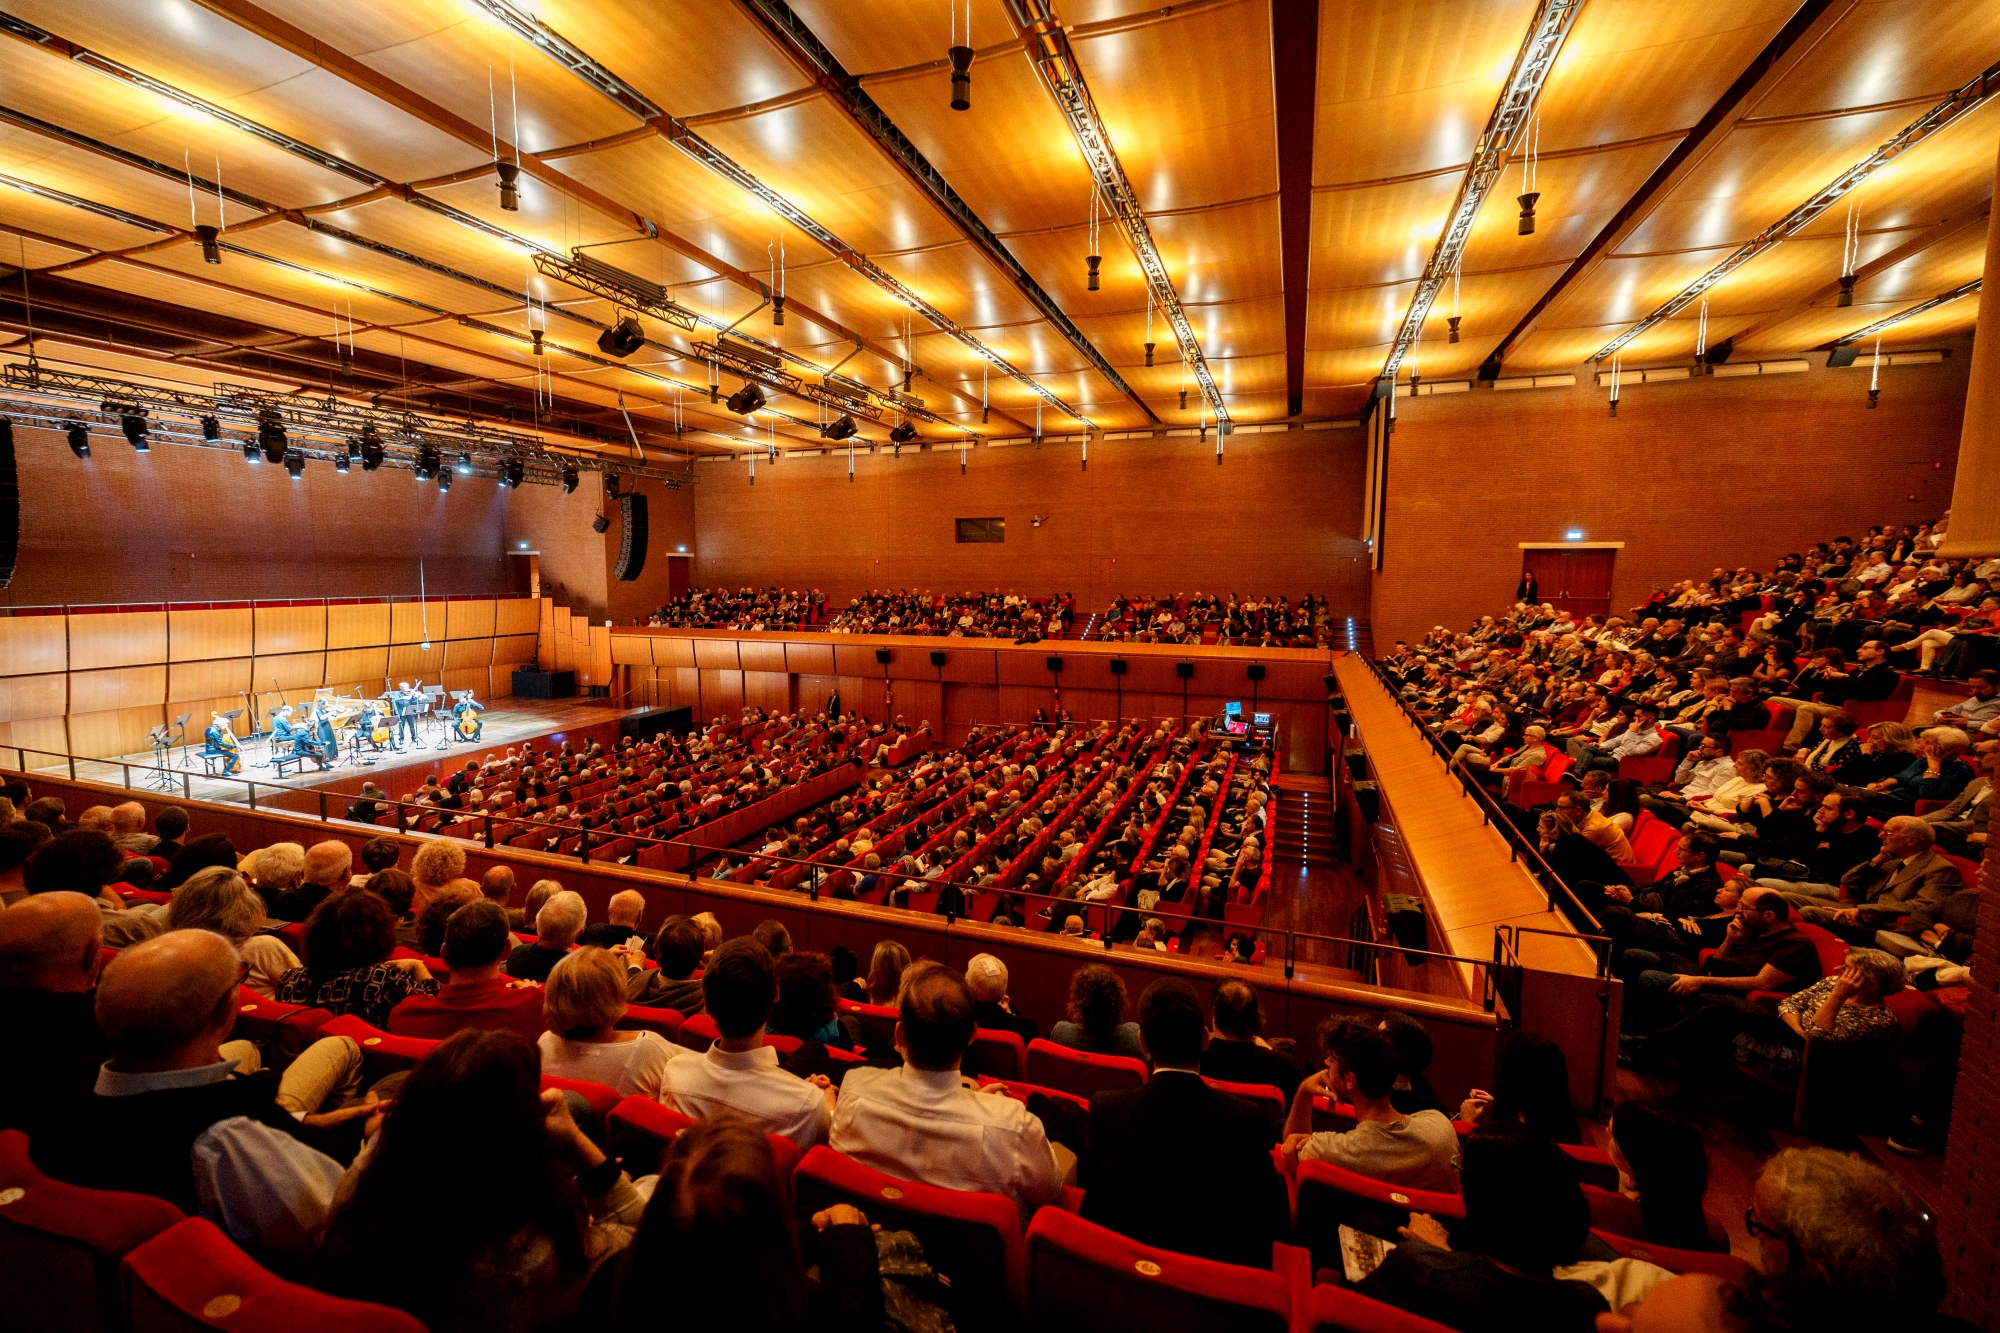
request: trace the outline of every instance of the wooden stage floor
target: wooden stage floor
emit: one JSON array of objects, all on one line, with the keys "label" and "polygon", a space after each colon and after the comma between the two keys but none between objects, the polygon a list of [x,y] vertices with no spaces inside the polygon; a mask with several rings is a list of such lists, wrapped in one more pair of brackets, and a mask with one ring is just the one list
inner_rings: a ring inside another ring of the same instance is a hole
[{"label": "wooden stage floor", "polygon": [[[401,752],[351,754],[345,744],[333,771],[320,771],[308,763],[300,773],[280,779],[266,761],[268,740],[242,741],[243,767],[234,779],[207,776],[202,763],[198,732],[184,752],[179,746],[169,752],[166,778],[174,792],[184,798],[248,804],[253,785],[260,797],[266,791],[336,787],[343,791],[358,789],[361,780],[372,779],[399,792],[421,780],[412,770],[461,767],[467,759],[478,759],[495,750],[546,737],[556,740],[569,731],[611,724],[640,709],[623,707],[607,701],[578,698],[546,701],[510,698],[489,704],[481,718],[485,726],[479,744],[449,743],[442,749],[443,726],[433,726],[416,748],[406,745]],[[76,759],[74,778],[166,792],[151,751],[102,759]],[[28,771],[69,775],[69,763],[32,763],[38,757],[30,753]]]}]

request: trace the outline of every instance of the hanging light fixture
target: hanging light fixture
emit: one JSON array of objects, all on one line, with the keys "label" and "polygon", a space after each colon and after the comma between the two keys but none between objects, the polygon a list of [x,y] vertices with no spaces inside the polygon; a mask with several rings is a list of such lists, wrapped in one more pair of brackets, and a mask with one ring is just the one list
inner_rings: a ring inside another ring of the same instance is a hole
[{"label": "hanging light fixture", "polygon": [[744,386],[727,400],[728,409],[739,414],[748,415],[764,407],[767,401],[760,388],[753,382],[746,382]]},{"label": "hanging light fixture", "polygon": [[564,466],[561,475],[561,489],[565,495],[573,493],[578,487],[580,480],[580,472],[573,466]]},{"label": "hanging light fixture", "polygon": [[900,423],[890,431],[889,436],[890,440],[899,446],[917,440],[918,433],[915,427],[907,421]]},{"label": "hanging light fixture", "polygon": [[1154,304],[1152,294],[1149,287],[1146,314],[1146,336],[1144,344],[1144,365],[1149,368],[1154,367],[1155,345],[1152,326],[1153,307]]},{"label": "hanging light fixture", "polygon": [[500,208],[504,211],[519,211],[519,199],[518,182],[520,174],[520,166],[516,163],[501,160],[494,163],[499,179]]},{"label": "hanging light fixture", "polygon": [[218,265],[222,262],[219,244],[219,229],[211,224],[200,224],[194,228],[200,245],[203,261],[211,265]]},{"label": "hanging light fixture", "polygon": [[88,429],[80,422],[71,422],[65,426],[65,435],[69,448],[76,458],[86,460],[92,456],[89,441]]},{"label": "hanging light fixture", "polygon": [[123,411],[120,416],[121,431],[137,453],[149,453],[148,426],[145,409],[141,408],[134,408]]},{"label": "hanging light fixture", "polygon": [[970,109],[970,67],[975,53],[970,41],[971,0],[966,1],[965,28],[962,41],[957,26],[958,13],[957,0],[951,0],[950,7],[952,19],[952,43],[947,52],[950,68],[950,107],[955,111],[965,111]]},{"label": "hanging light fixture", "polygon": [[1100,291],[1100,267],[1102,260],[1100,240],[1099,213],[1100,198],[1094,184],[1089,197],[1089,215],[1088,232],[1089,252],[1086,257],[1087,271],[1087,287],[1089,291]]},{"label": "hanging light fixture", "polygon": [[835,441],[848,439],[857,433],[858,427],[851,415],[844,414],[836,419],[820,427],[819,432],[822,438]]},{"label": "hanging light fixture", "polygon": [[284,465],[293,482],[302,480],[305,458],[302,452],[296,449],[288,449],[284,456]]},{"label": "hanging light fixture", "polygon": [[381,466],[385,459],[385,452],[378,429],[372,422],[364,426],[360,441],[359,454],[364,472],[373,472]]},{"label": "hanging light fixture", "polygon": [[212,443],[220,440],[221,430],[219,419],[212,415],[204,415],[199,420],[200,432],[204,440]]},{"label": "hanging light fixture", "polygon": [[282,462],[288,446],[288,439],[282,416],[275,407],[265,407],[259,411],[257,437],[265,460],[274,464]]},{"label": "hanging light fixture", "polygon": [[1520,211],[1517,234],[1524,237],[1535,233],[1535,208],[1540,195],[1537,189],[1538,176],[1539,112],[1537,111],[1533,123],[1523,135],[1523,193],[1517,196]]},{"label": "hanging light fixture", "polygon": [[1844,237],[1841,273],[1838,280],[1837,308],[1852,307],[1854,288],[1857,281],[1859,225],[1857,200],[1850,203]]},{"label": "hanging light fixture", "polygon": [[1461,317],[1457,315],[1448,316],[1448,330],[1447,343],[1456,345],[1460,340],[1460,327]]}]

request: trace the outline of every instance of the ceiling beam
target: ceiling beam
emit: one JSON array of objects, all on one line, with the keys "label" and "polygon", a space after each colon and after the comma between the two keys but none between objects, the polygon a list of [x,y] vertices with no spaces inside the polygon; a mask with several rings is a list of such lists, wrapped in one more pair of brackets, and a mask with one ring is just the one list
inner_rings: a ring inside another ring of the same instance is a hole
[{"label": "ceiling beam", "polygon": [[1540,317],[1562,296],[1592,275],[1618,244],[1635,232],[1667,195],[1720,146],[1747,112],[1754,89],[1776,70],[1779,80],[1862,0],[1804,0],[1789,19],[1626,202],[1485,358],[1487,365],[1499,366],[1514,346],[1531,333]]},{"label": "ceiling beam", "polygon": [[1311,235],[1319,0],[1271,0],[1273,87],[1275,101],[1286,347],[1287,413],[1296,417],[1303,413]]},{"label": "ceiling beam", "polygon": [[1954,289],[1934,296],[1874,322],[1860,329],[1820,345],[1813,350],[1829,350],[1857,342],[1872,335],[1876,336],[1878,350],[1880,335],[1884,330],[1907,319],[1980,292],[1983,285],[1983,278],[1974,278]]},{"label": "ceiling beam", "polygon": [[[1984,228],[1990,215],[1991,203],[1990,199],[1970,211],[1942,220],[1857,268],[1854,275],[1857,284],[1875,276],[1975,225]],[[1732,334],[1733,339],[1747,340],[1751,335],[1781,326],[1831,297],[1838,296],[1841,281],[1837,278],[1782,309],[1760,318],[1747,327]]]}]

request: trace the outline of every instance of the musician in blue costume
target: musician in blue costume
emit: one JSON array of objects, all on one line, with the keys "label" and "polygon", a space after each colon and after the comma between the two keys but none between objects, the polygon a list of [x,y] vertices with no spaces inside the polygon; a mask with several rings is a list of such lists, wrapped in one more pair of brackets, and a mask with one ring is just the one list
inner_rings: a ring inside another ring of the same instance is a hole
[{"label": "musician in blue costume", "polygon": [[241,761],[238,741],[231,729],[227,718],[222,713],[213,713],[211,722],[204,732],[204,755],[223,757],[223,774],[232,776],[241,770]]},{"label": "musician in blue costume", "polygon": [[468,695],[453,704],[454,734],[458,739],[473,743],[479,742],[483,730],[483,722],[477,715],[484,711],[484,706]]},{"label": "musician in blue costume", "polygon": [[421,689],[413,689],[408,682],[400,682],[397,689],[391,696],[396,708],[396,725],[393,735],[396,744],[395,748],[400,751],[400,743],[406,736],[412,746],[418,745],[417,720],[427,699]]},{"label": "musician in blue costume", "polygon": [[275,710],[270,727],[270,755],[274,761],[282,757],[304,756],[309,753],[306,747],[308,731],[292,721],[293,709],[288,703]]},{"label": "musician in blue costume", "polygon": [[309,727],[311,742],[307,749],[322,771],[330,770],[338,756],[338,743],[330,712],[322,701],[316,701],[311,714]]}]

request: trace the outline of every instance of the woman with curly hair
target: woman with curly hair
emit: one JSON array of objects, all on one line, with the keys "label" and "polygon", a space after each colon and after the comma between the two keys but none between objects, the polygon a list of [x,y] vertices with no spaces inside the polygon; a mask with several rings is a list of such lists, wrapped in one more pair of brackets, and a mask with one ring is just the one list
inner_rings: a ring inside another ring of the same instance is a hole
[{"label": "woman with curly hair", "polygon": [[1056,1023],[1049,1034],[1049,1040],[1087,1053],[1144,1058],[1137,1022],[1122,1022],[1127,1005],[1126,987],[1116,972],[1101,964],[1090,964],[1078,969],[1072,978],[1067,1005],[1068,1021]]},{"label": "woman with curly hair", "polygon": [[453,840],[431,838],[418,847],[410,862],[409,873],[416,887],[411,910],[420,918],[433,897],[446,883],[464,876],[466,858],[464,848]]},{"label": "woman with curly hair", "polygon": [[336,1016],[351,1014],[376,1027],[387,1029],[389,1011],[410,995],[436,996],[440,985],[419,959],[394,959],[396,918],[392,909],[380,897],[365,891],[351,891],[329,898],[316,907],[306,923],[306,963],[281,976],[274,997],[282,1002],[326,1009]]}]

